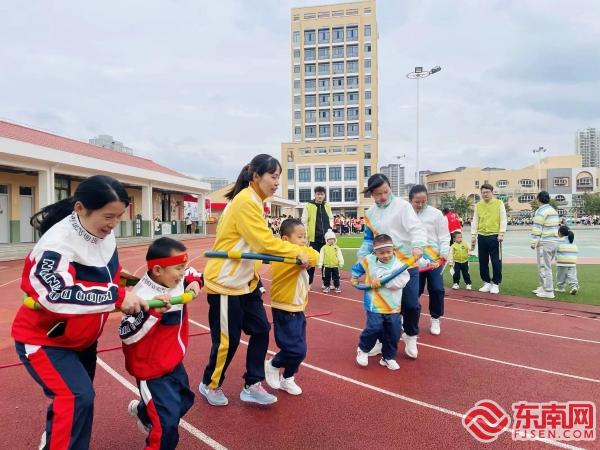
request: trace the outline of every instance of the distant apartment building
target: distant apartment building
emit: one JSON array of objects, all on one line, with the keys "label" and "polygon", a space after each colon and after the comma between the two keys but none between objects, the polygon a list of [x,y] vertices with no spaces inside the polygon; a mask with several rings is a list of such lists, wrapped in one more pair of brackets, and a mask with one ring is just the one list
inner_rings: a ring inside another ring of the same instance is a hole
[{"label": "distant apartment building", "polygon": [[583,167],[600,167],[600,137],[596,128],[589,128],[576,131],[575,144],[575,154],[581,155]]},{"label": "distant apartment building", "polygon": [[95,138],[89,139],[89,143],[96,146],[112,150],[131,155],[133,154],[133,149],[124,145],[122,142],[115,140],[112,136],[108,135],[100,135]]},{"label": "distant apartment building", "polygon": [[213,192],[218,190],[226,186],[230,183],[227,178],[217,177],[203,177],[198,180],[207,183],[210,185],[210,191]]},{"label": "distant apartment building", "polygon": [[402,197],[406,197],[407,195],[405,180],[405,167],[400,164],[388,164],[390,165],[380,167],[380,172],[387,176],[390,181],[391,185],[392,192],[397,196]]}]

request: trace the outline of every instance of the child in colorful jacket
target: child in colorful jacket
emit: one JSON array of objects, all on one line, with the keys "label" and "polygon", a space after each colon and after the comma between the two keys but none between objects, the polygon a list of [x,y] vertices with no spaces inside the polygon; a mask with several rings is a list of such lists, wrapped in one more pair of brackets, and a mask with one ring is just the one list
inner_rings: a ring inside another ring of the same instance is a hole
[{"label": "child in colorful jacket", "polygon": [[341,250],[336,243],[336,238],[335,234],[332,230],[328,230],[325,234],[326,244],[321,249],[317,267],[324,268],[323,281],[323,292],[327,294],[330,290],[331,277],[333,279],[334,287],[336,293],[341,293],[339,270],[343,268],[344,260]]}]

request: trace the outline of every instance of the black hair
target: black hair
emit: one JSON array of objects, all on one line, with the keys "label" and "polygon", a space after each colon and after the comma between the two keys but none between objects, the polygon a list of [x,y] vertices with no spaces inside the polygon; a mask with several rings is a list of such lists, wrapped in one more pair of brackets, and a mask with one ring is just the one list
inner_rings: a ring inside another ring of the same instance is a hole
[{"label": "black hair", "polygon": [[494,191],[494,187],[490,184],[489,183],[485,183],[481,185],[480,190],[480,191],[484,189],[490,190],[492,192]]},{"label": "black hair", "polygon": [[387,176],[381,173],[377,173],[368,178],[367,187],[363,190],[362,194],[372,193],[372,191],[387,183],[391,188],[391,184]]},{"label": "black hair", "polygon": [[570,230],[568,226],[564,225],[563,225],[559,227],[558,231],[558,235],[562,237],[567,236],[570,243],[573,243],[574,239],[574,233]]},{"label": "black hair", "polygon": [[452,235],[454,238],[458,235],[462,235],[462,231],[458,230],[456,232],[455,230],[452,234]]},{"label": "black hair", "polygon": [[544,204],[548,204],[550,201],[550,196],[548,192],[546,191],[540,191],[537,195],[537,199],[540,203]]},{"label": "black hair", "polygon": [[446,215],[452,210],[448,207],[444,207],[442,210],[443,215]]},{"label": "black hair", "polygon": [[45,207],[31,217],[30,222],[31,226],[38,231],[41,236],[53,226],[72,213],[76,202],[81,202],[85,209],[91,211],[97,210],[102,208],[113,201],[120,201],[127,207],[130,201],[127,191],[119,181],[109,176],[97,175],[88,178],[81,182],[73,195],[50,205]]},{"label": "black hair", "polygon": [[303,224],[300,219],[294,218],[286,218],[280,225],[280,231],[279,229],[280,236],[285,236],[289,237],[293,232],[296,227]]},{"label": "black hair", "polygon": [[181,242],[177,240],[167,237],[162,237],[157,239],[151,243],[147,251],[146,257],[146,261],[154,259],[162,258],[166,258],[171,256],[173,252],[184,252],[187,250],[185,245]]},{"label": "black hair", "polygon": [[315,194],[320,192],[326,194],[326,190],[325,187],[321,186],[317,186],[314,188],[314,192]]},{"label": "black hair", "polygon": [[424,185],[418,184],[413,186],[412,186],[409,192],[409,200],[412,200],[414,196],[415,195],[423,192],[427,194],[427,189]]},{"label": "black hair", "polygon": [[252,159],[251,162],[243,167],[232,189],[224,195],[230,201],[241,191],[249,186],[254,174],[262,177],[266,173],[274,174],[278,168],[281,173],[282,167],[278,160],[270,155],[266,154],[259,154]]},{"label": "black hair", "polygon": [[390,242],[394,243],[393,242],[392,239],[389,235],[385,234],[379,234],[374,238],[373,243],[374,246],[380,244],[384,244]]}]

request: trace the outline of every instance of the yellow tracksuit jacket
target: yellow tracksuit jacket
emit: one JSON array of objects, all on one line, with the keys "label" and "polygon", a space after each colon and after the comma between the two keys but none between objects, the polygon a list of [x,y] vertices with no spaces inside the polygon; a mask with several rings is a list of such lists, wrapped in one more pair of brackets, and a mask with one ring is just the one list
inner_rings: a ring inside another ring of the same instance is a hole
[{"label": "yellow tracksuit jacket", "polygon": [[[274,308],[290,312],[297,312],[304,311],[308,302],[308,298],[309,278],[307,270],[301,266],[282,263],[272,263],[272,283],[270,291],[271,305]],[[311,266],[316,266],[320,254],[311,248],[307,248],[309,262]]]}]

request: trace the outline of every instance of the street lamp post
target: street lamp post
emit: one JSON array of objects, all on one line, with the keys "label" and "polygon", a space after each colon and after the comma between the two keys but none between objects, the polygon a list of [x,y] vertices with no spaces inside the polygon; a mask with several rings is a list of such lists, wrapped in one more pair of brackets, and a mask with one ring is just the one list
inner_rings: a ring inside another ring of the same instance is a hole
[{"label": "street lamp post", "polygon": [[[398,173],[397,188],[397,192],[395,193],[397,197],[400,197],[401,194],[400,193],[402,190],[402,188],[400,184],[400,170],[402,167],[400,161],[398,164]],[[406,154],[404,154],[396,156],[396,159],[399,161],[405,158],[406,158]]]},{"label": "street lamp post", "polygon": [[542,187],[541,184],[542,179],[541,174],[541,153],[544,153],[548,150],[541,146],[537,149],[532,150],[533,154],[537,153],[538,157],[538,180],[537,182],[538,190],[541,190]]},{"label": "street lamp post", "polygon": [[410,79],[416,79],[417,83],[417,98],[416,121],[416,163],[415,180],[415,184],[419,184],[419,136],[420,114],[419,107],[420,109],[420,79],[425,78],[442,70],[440,66],[436,66],[429,70],[423,70],[423,67],[415,67],[414,71],[407,74],[406,77]]}]

